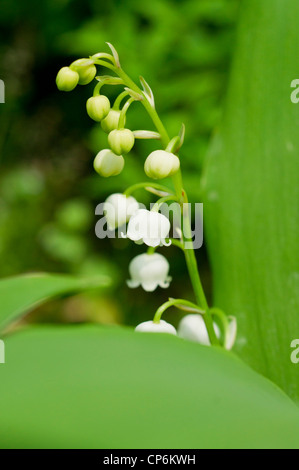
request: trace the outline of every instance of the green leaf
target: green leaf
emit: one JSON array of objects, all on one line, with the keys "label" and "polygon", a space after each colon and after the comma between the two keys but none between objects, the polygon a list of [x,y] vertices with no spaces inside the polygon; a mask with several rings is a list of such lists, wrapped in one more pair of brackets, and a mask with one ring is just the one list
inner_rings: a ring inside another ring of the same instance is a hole
[{"label": "green leaf", "polygon": [[1,301],[0,314],[0,331],[8,324],[14,321],[19,317],[47,300],[60,295],[74,293],[80,291],[87,290],[91,288],[101,288],[109,286],[111,282],[108,276],[101,275],[90,278],[84,278],[82,279],[64,275],[57,275],[41,273],[32,274],[13,277],[0,280],[0,297]]},{"label": "green leaf", "polygon": [[138,448],[294,448],[299,446],[299,411],[292,401],[270,382],[254,372],[232,354],[218,349],[201,346],[169,335],[136,333],[128,329],[118,328],[103,328],[96,326],[33,328],[8,337],[5,341],[6,353],[6,363],[0,366],[1,399],[0,404],[0,447],[5,448]]},{"label": "green leaf", "polygon": [[299,158],[299,106],[290,101],[292,79],[299,77],[299,37],[298,33],[299,15],[299,2],[295,0],[253,0],[242,3],[236,50],[223,120],[220,130],[214,141],[207,164],[204,185],[205,196],[204,200],[206,231],[214,278],[214,304],[238,318],[238,340],[236,348],[240,355],[256,369],[277,383],[294,398],[299,400],[299,368],[290,361],[290,342],[299,336],[299,253],[298,244],[299,222]]}]

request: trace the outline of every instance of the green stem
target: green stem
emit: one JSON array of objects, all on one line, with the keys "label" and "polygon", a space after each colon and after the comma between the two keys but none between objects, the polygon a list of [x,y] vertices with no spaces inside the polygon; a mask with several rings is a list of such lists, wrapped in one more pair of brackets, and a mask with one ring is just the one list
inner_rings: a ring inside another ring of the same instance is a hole
[{"label": "green stem", "polygon": [[[204,318],[205,324],[207,329],[211,344],[216,345],[220,344],[214,330],[212,317],[209,308],[199,275],[197,263],[193,246],[191,249],[185,248],[184,251],[186,262],[197,303],[207,312]],[[191,223],[190,222],[189,211],[184,209],[186,208],[185,204],[188,204],[188,201],[186,193],[184,194],[183,217],[183,239],[185,245],[187,242],[192,243]]]},{"label": "green stem", "polygon": [[112,63],[113,64],[115,65],[115,61],[113,56],[111,54],[107,53],[101,53],[103,52],[95,54],[92,56],[90,56],[90,59],[96,61],[94,60],[106,59],[110,60]]},{"label": "green stem", "polygon": [[220,309],[216,307],[212,307],[210,310],[211,315],[216,316],[217,316],[221,323],[223,328],[224,332],[223,346],[225,347],[227,343],[229,332],[230,323],[228,318],[226,314]]},{"label": "green stem", "polygon": [[127,111],[132,103],[135,101],[134,98],[129,98],[124,105],[121,111],[119,119],[118,128],[119,129],[123,129],[125,124],[126,116]]},{"label": "green stem", "polygon": [[176,246],[182,250],[182,251],[186,251],[185,250],[183,243],[179,240],[175,238],[171,238],[166,240],[168,242],[170,240],[172,245]]},{"label": "green stem", "polygon": [[171,190],[165,186],[156,183],[148,182],[140,182],[142,183],[137,183],[127,188],[124,192],[125,195],[128,196],[132,194],[135,191],[139,189],[145,188],[150,188],[150,187],[161,191],[166,193],[169,194]]},{"label": "green stem", "polygon": [[[213,327],[213,322],[201,282],[198,270],[194,249],[184,249],[185,257],[188,270],[197,303],[206,311],[204,318],[210,341],[212,345],[218,345],[220,344]],[[148,113],[161,137],[161,141],[163,148],[167,148],[170,141],[169,136],[155,108],[150,103],[142,91],[126,73],[119,67],[116,72],[123,80],[126,85],[137,93],[141,94],[144,98],[141,102]],[[184,202],[188,202],[186,194],[183,188],[183,184],[181,170],[179,170],[172,177],[176,193],[182,206]],[[185,230],[187,229],[187,239],[191,240],[191,225],[188,213],[184,218],[184,224]]]},{"label": "green stem", "polygon": [[177,305],[189,307],[195,309],[199,312],[203,314],[203,319],[205,313],[204,311],[200,309],[200,307],[192,302],[189,301],[184,299],[171,299],[161,305],[157,310],[154,316],[153,322],[155,323],[159,323],[161,319],[163,313],[169,308]]},{"label": "green stem", "polygon": [[162,197],[156,201],[156,202],[152,208],[151,211],[159,211],[160,207],[166,202],[171,201],[176,201],[178,200],[176,196],[174,195],[170,195],[168,196]]},{"label": "green stem", "polygon": [[116,73],[118,73],[118,69],[113,65],[105,60],[93,59],[95,65],[100,65],[110,69],[111,70]]},{"label": "green stem", "polygon": [[129,93],[127,91],[123,91],[123,92],[119,94],[114,103],[112,108],[113,110],[117,110],[118,111],[122,100],[127,96],[129,96]]},{"label": "green stem", "polygon": [[101,90],[104,85],[122,85],[123,83],[122,79],[118,77],[106,76],[98,80],[98,84],[96,85],[94,89],[93,96],[95,96],[99,95]]}]

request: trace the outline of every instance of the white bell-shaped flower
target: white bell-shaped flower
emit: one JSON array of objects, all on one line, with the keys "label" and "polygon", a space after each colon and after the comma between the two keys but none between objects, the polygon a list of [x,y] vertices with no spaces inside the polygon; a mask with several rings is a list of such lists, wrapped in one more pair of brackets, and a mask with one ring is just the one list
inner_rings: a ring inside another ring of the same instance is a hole
[{"label": "white bell-shaped flower", "polygon": [[[178,336],[185,339],[195,342],[197,342],[203,345],[210,346],[210,342],[208,334],[205,323],[202,316],[199,314],[189,314],[184,317],[180,322],[178,328]],[[217,337],[220,338],[220,330],[217,324],[215,322],[213,325]]]},{"label": "white bell-shaped flower", "polygon": [[164,321],[165,320],[160,320],[160,322],[159,323],[155,323],[152,321],[147,321],[142,323],[138,325],[135,329],[136,332],[143,332],[162,333],[166,333],[174,335],[177,335],[176,329],[170,324]]},{"label": "white bell-shaped flower", "polygon": [[103,211],[106,217],[108,228],[113,231],[116,227],[124,225],[130,218],[139,208],[139,204],[134,197],[130,196],[128,197],[125,195],[120,193],[116,193],[109,196],[104,203]]},{"label": "white bell-shaped flower", "polygon": [[167,217],[159,212],[146,210],[147,209],[139,209],[130,219],[128,224],[127,237],[136,242],[144,242],[146,245],[154,247],[161,245],[167,245],[171,243],[167,243],[165,239],[167,238],[170,230],[170,223]]},{"label": "white bell-shaped flower", "polygon": [[131,288],[136,288],[141,285],[145,291],[150,292],[154,291],[159,286],[163,288],[167,288],[171,280],[171,276],[168,276],[169,268],[169,264],[166,258],[160,254],[156,253],[150,254],[145,253],[137,256],[132,260],[129,266],[129,270],[131,277],[131,279],[127,281],[127,285]]}]

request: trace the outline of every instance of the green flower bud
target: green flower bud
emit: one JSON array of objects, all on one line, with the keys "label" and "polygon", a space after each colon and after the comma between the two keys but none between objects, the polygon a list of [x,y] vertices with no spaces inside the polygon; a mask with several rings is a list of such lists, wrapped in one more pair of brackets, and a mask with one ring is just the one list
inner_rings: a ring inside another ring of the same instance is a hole
[{"label": "green flower bud", "polygon": [[99,96],[95,96],[91,97],[87,100],[86,107],[89,117],[95,121],[99,122],[104,118],[106,117],[109,112],[110,108],[110,104],[109,100],[106,96],[102,95],[97,95]]},{"label": "green flower bud", "polygon": [[76,71],[72,70],[68,67],[64,67],[59,70],[59,71],[56,78],[56,84],[58,89],[62,91],[71,91],[77,86],[79,79],[79,75]]},{"label": "green flower bud", "polygon": [[180,166],[180,161],[178,157],[172,153],[162,150],[158,150],[152,152],[147,158],[145,162],[144,169],[147,176],[154,179],[160,179],[165,178],[172,175],[177,172]]},{"label": "green flower bud", "polygon": [[84,59],[79,59],[72,63],[70,67],[72,70],[76,71],[79,75],[79,82],[77,82],[81,85],[85,85],[91,82],[94,78],[96,74],[97,70],[95,66],[90,59],[86,59],[82,58]]},{"label": "green flower bud", "polygon": [[123,153],[128,153],[132,148],[134,144],[135,140],[135,139],[134,135],[132,131],[128,129],[116,129],[112,131],[111,131],[108,136],[108,141],[111,148],[113,152],[119,155]]},{"label": "green flower bud", "polygon": [[108,114],[106,118],[102,120],[101,125],[102,128],[108,135],[112,130],[117,129],[121,112],[120,111],[111,109]]},{"label": "green flower bud", "polygon": [[94,161],[94,165],[95,171],[104,177],[114,176],[119,174],[123,170],[124,164],[124,159],[122,155],[116,155],[109,149],[104,149],[99,152],[96,156]]}]

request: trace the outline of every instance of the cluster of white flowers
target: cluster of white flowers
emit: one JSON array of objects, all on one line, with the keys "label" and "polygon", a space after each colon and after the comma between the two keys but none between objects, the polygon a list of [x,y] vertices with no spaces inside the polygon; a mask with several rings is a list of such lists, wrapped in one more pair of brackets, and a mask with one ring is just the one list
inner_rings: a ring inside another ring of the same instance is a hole
[{"label": "cluster of white flowers", "polygon": [[[104,204],[104,212],[109,230],[114,230],[118,227],[123,227],[128,223],[126,233],[121,232],[122,236],[130,239],[138,244],[143,244],[153,248],[171,244],[167,241],[170,230],[170,222],[166,216],[155,210],[142,209],[134,197],[119,193],[109,195]],[[126,115],[119,110],[118,106],[111,108],[109,98],[100,94],[100,87],[96,86],[93,96],[87,100],[86,109],[90,118],[101,123],[101,127],[108,135],[109,148],[100,150],[94,160],[94,168],[98,174],[104,177],[116,176],[122,172],[125,164],[124,155],[130,152],[135,142],[135,135],[131,130],[122,127],[126,121]],[[140,286],[147,292],[152,292],[158,287],[167,288],[171,280],[169,274],[169,263],[165,257],[158,253],[150,252],[136,256],[129,265],[130,278],[127,283],[130,288],[136,288]],[[84,85],[89,83],[95,78],[96,68],[92,59],[79,59],[67,67],[63,67],[58,73],[56,80],[58,88],[63,91],[71,91],[78,85]],[[180,159],[173,153],[166,150],[157,150],[150,153],[144,162],[144,171],[147,176],[154,179],[160,179],[171,176],[180,169]],[[166,332],[169,328],[162,320],[159,325],[153,324],[157,332],[166,325]],[[153,133],[146,131],[139,131],[139,136],[142,135],[146,139],[149,134],[152,138]],[[96,54],[93,58],[100,58],[101,54]],[[172,334],[176,333],[172,326]]]},{"label": "cluster of white flowers", "polygon": [[[191,314],[185,316],[180,322],[178,327],[178,331],[170,324],[162,320],[158,323],[151,321],[144,322],[137,326],[135,331],[144,332],[153,332],[168,333],[173,335],[177,335],[182,338],[205,345],[210,345],[208,333],[203,319],[201,315],[197,314]],[[214,326],[218,339],[220,336],[220,331],[218,326],[214,322]]]},{"label": "cluster of white flowers", "polygon": [[[141,207],[137,200],[130,195],[132,188],[123,193],[111,194],[104,203],[104,212],[109,230],[121,229],[121,235],[128,238],[138,244],[144,244],[149,247],[147,252],[135,257],[129,265],[130,279],[126,282],[130,288],[142,287],[146,292],[152,292],[158,287],[167,288],[171,280],[169,273],[169,264],[166,258],[160,254],[153,252],[157,247],[169,245],[170,222],[166,216],[159,212],[160,205],[167,200],[181,200],[184,194],[180,172],[180,160],[176,154],[183,145],[185,129],[183,124],[178,135],[170,140],[156,112],[153,93],[146,81],[140,76],[141,89],[122,71],[117,51],[111,44],[107,43],[111,50],[110,54],[100,52],[88,58],[82,58],[75,61],[68,67],[64,67],[57,73],[56,82],[58,89],[68,92],[73,90],[76,86],[89,84],[95,77],[98,82],[92,96],[86,101],[86,111],[90,118],[101,125],[102,130],[107,133],[109,148],[100,150],[94,160],[94,170],[103,177],[115,176],[121,173],[125,165],[125,156],[133,147],[136,139],[160,139],[165,149],[152,151],[145,159],[144,171],[147,176],[155,180],[173,176],[175,180],[176,195],[163,186],[160,195],[164,197],[157,202],[151,211]],[[170,324],[161,319],[161,315],[168,306],[175,305],[171,299],[157,310],[154,320],[142,323],[135,328],[139,332],[148,332],[167,333],[206,345],[211,345],[203,315],[211,312],[201,310],[194,304],[189,307],[194,313],[183,318],[178,327],[178,331]],[[147,104],[146,108],[159,132],[146,130],[132,131],[125,127],[127,110],[133,101],[142,101]],[[224,345],[228,350],[233,346],[236,335],[236,322],[224,319]],[[103,84],[123,85],[124,89],[111,107],[108,97],[99,93]],[[97,64],[114,71],[115,75],[97,76]],[[220,338],[221,334],[218,324],[214,323],[214,340],[217,344],[216,337]],[[121,110],[120,105],[125,97],[126,101]],[[157,187],[161,190],[161,185],[151,183]],[[202,303],[206,304],[205,297]]]},{"label": "cluster of white flowers", "polygon": [[[170,223],[167,217],[158,212],[144,209],[140,209],[139,204],[134,197],[119,193],[116,193],[109,196],[104,203],[104,213],[107,221],[108,229],[113,230],[117,227],[123,227],[128,221],[128,226],[126,234],[122,232],[122,237],[126,237],[139,244],[143,243],[150,247],[155,247],[170,244],[166,240],[170,230]],[[163,288],[168,287],[171,280],[168,274],[169,270],[169,264],[166,258],[160,254],[156,253],[145,253],[135,257],[131,262],[129,268],[131,279],[127,281],[128,286],[132,288],[142,286],[145,291],[153,291],[159,286]]]},{"label": "cluster of white flowers", "polygon": [[[151,333],[166,333],[177,336],[183,339],[198,343],[205,346],[210,346],[211,344],[205,323],[202,316],[199,314],[188,314],[180,322],[177,330],[169,323],[161,319],[159,322],[149,321],[144,322],[138,325],[135,329],[136,332]],[[231,319],[228,328],[224,345],[225,349],[231,350],[235,342],[237,330],[236,329],[236,323],[235,319]],[[221,332],[218,324],[214,322],[213,324],[214,330],[218,339],[221,337]]]}]

